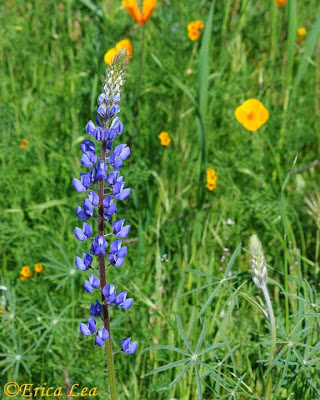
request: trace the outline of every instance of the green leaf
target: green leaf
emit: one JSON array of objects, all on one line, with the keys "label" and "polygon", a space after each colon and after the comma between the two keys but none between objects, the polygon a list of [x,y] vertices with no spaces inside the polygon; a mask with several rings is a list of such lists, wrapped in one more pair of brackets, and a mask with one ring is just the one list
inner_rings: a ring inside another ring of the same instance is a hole
[{"label": "green leaf", "polygon": [[177,316],[176,319],[179,332],[189,351],[193,354],[194,354],[193,350],[189,341],[187,337],[184,332],[182,325],[181,320],[179,316]]},{"label": "green leaf", "polygon": [[186,352],[178,348],[172,346],[162,345],[155,345],[144,349],[144,351],[148,351],[156,349],[161,350],[169,350],[183,354],[187,356],[191,356],[191,354],[189,354]]},{"label": "green leaf", "polygon": [[160,372],[167,371],[165,370],[171,369],[184,364],[190,361],[190,358],[186,358],[169,364],[167,364],[161,367],[155,369],[147,373],[145,376],[148,376],[159,373]]}]

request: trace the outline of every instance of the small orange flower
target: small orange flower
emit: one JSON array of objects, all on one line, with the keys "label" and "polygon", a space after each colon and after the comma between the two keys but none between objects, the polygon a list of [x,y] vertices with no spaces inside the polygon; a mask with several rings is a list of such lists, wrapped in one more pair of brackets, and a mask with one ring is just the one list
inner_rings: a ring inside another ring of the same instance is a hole
[{"label": "small orange flower", "polygon": [[235,110],[235,117],[239,123],[240,123],[249,131],[253,131],[257,130],[264,124],[268,121],[269,117],[269,112],[259,100],[255,99],[249,99],[240,106]]},{"label": "small orange flower", "polygon": [[202,29],[203,31],[204,26],[203,22],[200,20],[196,20],[198,21],[193,21],[189,23],[187,27],[188,31],[188,37],[193,41],[197,40],[200,37],[201,33]]},{"label": "small orange flower", "polygon": [[44,269],[42,263],[36,263],[34,267],[34,271],[36,274],[40,274],[42,273]]},{"label": "small orange flower", "polygon": [[275,0],[276,5],[279,7],[284,7],[287,3],[288,0]]},{"label": "small orange flower", "polygon": [[299,29],[298,27],[297,33],[299,37],[302,37],[306,35],[307,33],[307,31],[305,27],[300,27]]},{"label": "small orange flower", "polygon": [[170,144],[171,140],[169,135],[168,132],[161,132],[158,137],[159,137],[161,145],[165,147],[166,147]]},{"label": "small orange flower", "polygon": [[122,0],[122,4],[132,17],[138,24],[143,25],[147,22],[157,4],[157,0],[145,0],[143,1],[142,10],[142,14],[140,11],[137,4],[137,0]]},{"label": "small orange flower", "polygon": [[128,51],[128,59],[129,61],[131,57],[133,52],[133,47],[131,42],[129,39],[126,39],[122,40],[116,44],[115,48],[110,49],[109,51],[105,53],[104,58],[105,63],[109,65],[111,65],[112,64],[117,53],[124,48]]},{"label": "small orange flower", "polygon": [[20,280],[22,280],[23,281],[32,276],[32,271],[31,271],[29,266],[24,266],[21,268],[20,275]]},{"label": "small orange flower", "polygon": [[29,140],[25,138],[23,138],[21,143],[20,146],[21,149],[25,149],[27,148],[29,144]]},{"label": "small orange flower", "polygon": [[207,169],[206,176],[206,188],[211,191],[215,190],[216,188],[217,181],[219,176],[220,175],[216,173],[214,169],[210,167],[210,168]]}]

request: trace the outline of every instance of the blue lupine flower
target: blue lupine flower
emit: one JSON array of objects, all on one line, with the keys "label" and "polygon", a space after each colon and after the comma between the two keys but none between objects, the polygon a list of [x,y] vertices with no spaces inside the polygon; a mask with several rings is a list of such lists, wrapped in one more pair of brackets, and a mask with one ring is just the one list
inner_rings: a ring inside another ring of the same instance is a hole
[{"label": "blue lupine flower", "polygon": [[94,318],[89,317],[87,320],[87,325],[83,323],[80,323],[80,329],[81,333],[85,336],[89,336],[96,332],[96,322]]},{"label": "blue lupine flower", "polygon": [[85,253],[83,253],[83,257],[81,260],[81,258],[77,256],[75,260],[75,263],[78,269],[83,271],[88,270],[91,266],[91,262],[92,264],[93,259],[89,254]]},{"label": "blue lupine flower", "polygon": [[130,194],[130,190],[129,188],[125,189],[123,189],[125,182],[123,181],[118,181],[113,187],[113,193],[118,200],[125,200]]},{"label": "blue lupine flower", "polygon": [[134,354],[138,347],[138,342],[134,342],[130,344],[131,339],[130,337],[128,338],[122,339],[121,342],[122,351],[126,353],[127,354]]},{"label": "blue lupine flower", "polygon": [[127,254],[127,246],[121,247],[122,241],[120,240],[116,240],[111,244],[110,248],[110,252],[108,255],[108,259],[111,264],[116,267],[119,267],[123,265],[124,259]]},{"label": "blue lupine flower", "polygon": [[90,200],[86,198],[82,204],[83,207],[77,206],[76,211],[76,213],[79,219],[82,220],[86,220],[93,216],[94,211],[94,207]]},{"label": "blue lupine flower", "polygon": [[84,153],[81,159],[81,164],[86,167],[89,168],[93,166],[97,161],[97,157],[93,152],[89,151]]},{"label": "blue lupine flower", "polygon": [[92,231],[92,229],[90,225],[85,222],[83,224],[83,229],[76,227],[74,233],[77,238],[79,241],[83,241],[91,237]]},{"label": "blue lupine flower", "polygon": [[109,130],[116,132],[116,135],[121,135],[123,131],[124,127],[123,123],[121,121],[118,117],[115,117],[112,122],[111,126],[110,126]]},{"label": "blue lupine flower", "polygon": [[132,298],[126,299],[127,293],[128,292],[124,291],[118,294],[116,298],[116,304],[122,308],[123,309],[129,309],[132,305],[134,301],[134,299]]},{"label": "blue lupine flower", "polygon": [[100,281],[98,277],[93,274],[90,274],[89,279],[89,281],[85,281],[83,288],[89,293],[92,293],[94,290],[95,289],[99,288],[100,284]]},{"label": "blue lupine flower", "polygon": [[127,159],[129,157],[130,153],[130,148],[125,144],[121,144],[116,146],[112,154],[109,156],[108,161],[111,166],[115,169],[118,169],[123,166],[123,161]]},{"label": "blue lupine flower", "polygon": [[106,107],[104,103],[100,105],[99,105],[97,109],[98,114],[102,117],[104,117],[106,114],[106,110],[107,112]]},{"label": "blue lupine flower", "polygon": [[77,192],[85,192],[90,186],[91,181],[90,174],[81,173],[80,176],[80,180],[75,178],[73,179],[73,183],[72,181],[74,187]]},{"label": "blue lupine flower", "polygon": [[123,181],[123,177],[118,175],[120,175],[120,172],[118,171],[113,171],[109,173],[107,177],[107,181],[111,187],[112,186],[114,185],[118,182],[122,182]]},{"label": "blue lupine flower", "polygon": [[117,207],[115,203],[114,202],[114,197],[110,195],[108,195],[103,201],[103,214],[104,220],[110,220],[112,215],[115,213],[117,213]]},{"label": "blue lupine flower", "polygon": [[116,297],[116,292],[115,285],[111,284],[107,284],[102,290],[103,295],[104,295],[107,300],[108,304],[109,302],[111,306],[114,301],[115,301]]},{"label": "blue lupine flower", "polygon": [[90,135],[94,135],[95,127],[94,123],[90,120],[87,124],[85,128],[86,132]]},{"label": "blue lupine flower", "polygon": [[96,300],[95,304],[91,303],[90,314],[93,317],[97,317],[95,318],[101,317],[103,316],[103,312],[102,305]]},{"label": "blue lupine flower", "polygon": [[100,141],[104,140],[105,136],[105,133],[102,127],[100,126],[98,126],[95,130],[93,136],[94,136],[96,140]]},{"label": "blue lupine flower", "polygon": [[[95,154],[96,148],[95,144],[91,141],[89,140],[85,140],[81,143],[80,148],[82,151],[84,153],[89,151]],[[94,128],[94,126],[91,120],[90,122],[91,122],[93,126]]]},{"label": "blue lupine flower", "polygon": [[95,339],[95,345],[102,346],[103,346],[104,342],[104,341],[108,340],[109,336],[109,335],[108,331],[104,328],[99,328],[97,332],[97,335]]},{"label": "blue lupine flower", "polygon": [[103,160],[100,160],[96,167],[96,176],[95,174],[96,179],[107,179],[107,175],[106,173],[108,168],[106,164]]},{"label": "blue lupine flower", "polygon": [[99,203],[99,196],[94,192],[89,192],[88,195],[88,197],[90,201],[93,204],[91,205],[97,206]]},{"label": "blue lupine flower", "polygon": [[114,221],[112,224],[112,229],[114,234],[119,238],[126,238],[128,235],[130,231],[130,225],[124,226],[123,227],[125,220],[123,219],[120,220]]},{"label": "blue lupine flower", "polygon": [[127,293],[128,292],[124,291],[116,295],[116,290],[114,285],[112,284],[107,284],[102,290],[102,292],[106,299],[107,304],[108,306],[112,306],[117,305],[124,309],[129,309],[132,305],[134,301],[134,298],[126,299]]},{"label": "blue lupine flower", "polygon": [[106,251],[105,251],[108,245],[108,244],[104,236],[96,236],[93,242],[90,250],[91,254],[93,254],[97,256],[100,255],[105,255],[106,253]]},{"label": "blue lupine flower", "polygon": [[[124,226],[126,220],[122,219],[117,220],[112,223],[112,232],[105,235],[104,228],[104,220],[110,221],[113,214],[117,213],[116,201],[126,199],[130,194],[130,188],[124,188],[125,183],[118,169],[123,166],[123,162],[130,156],[130,148],[125,144],[118,144],[113,150],[113,142],[117,136],[123,134],[123,124],[117,115],[120,111],[120,89],[124,82],[125,70],[127,60],[125,51],[120,51],[117,55],[107,74],[102,93],[98,97],[97,117],[94,122],[90,121],[85,125],[86,132],[98,141],[103,141],[101,148],[101,160],[96,153],[96,144],[90,140],[84,140],[80,146],[82,153],[81,162],[84,167],[89,168],[89,172],[80,174],[80,179],[73,179],[73,186],[77,192],[88,192],[88,197],[84,199],[81,206],[77,206],[76,213],[80,220],[85,221],[94,216],[96,206],[98,209],[98,227],[99,235],[94,237],[90,250],[91,254],[99,257],[100,271],[105,265],[101,265],[108,247],[105,237],[112,233],[118,238],[122,239],[127,237],[130,231],[130,225]],[[80,323],[80,331],[86,336],[96,335],[94,344],[98,346],[103,346],[104,342],[110,338],[109,332],[103,327],[97,328],[95,318],[101,318],[107,327],[105,307],[116,306],[126,310],[132,306],[134,300],[127,297],[126,290],[117,294],[114,285],[109,284],[101,288],[103,300],[101,305],[97,299],[90,307],[90,316],[87,320],[87,324]],[[112,243],[107,257],[111,265],[118,267],[122,266],[127,252],[127,246],[122,247],[122,240],[117,240]],[[75,263],[78,269],[84,271],[90,269],[94,257],[84,252],[81,257],[76,256]],[[92,234],[92,228],[87,222],[83,222],[83,228],[76,227],[74,233],[78,240],[83,241],[90,238]],[[83,287],[89,294],[100,287],[100,280],[98,276],[90,274]],[[122,351],[128,354],[133,354],[138,346],[137,342],[130,343],[130,337],[121,341]],[[99,195],[92,186],[99,183],[99,189],[103,186],[110,193],[106,195],[99,190]],[[108,164],[115,170],[108,173],[108,168],[105,157],[107,157]],[[101,222],[101,213],[104,217]]]}]

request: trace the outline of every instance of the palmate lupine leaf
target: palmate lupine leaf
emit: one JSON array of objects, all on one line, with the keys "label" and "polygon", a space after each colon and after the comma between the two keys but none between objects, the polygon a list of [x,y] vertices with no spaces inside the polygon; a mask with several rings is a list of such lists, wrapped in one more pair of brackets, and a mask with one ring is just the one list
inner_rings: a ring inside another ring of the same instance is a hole
[{"label": "palmate lupine leaf", "polygon": [[[199,367],[203,362],[198,358],[227,344],[223,343],[218,343],[209,347],[201,352],[201,348],[203,344],[207,327],[206,320],[204,319],[201,332],[197,342],[196,349],[194,350],[183,329],[180,317],[178,315],[176,318],[179,332],[182,339],[190,353],[173,346],[161,345],[157,345],[146,348],[145,351],[152,350],[167,350],[189,356],[188,357],[165,365],[157,368],[147,373],[145,376],[148,376],[184,365],[182,370],[167,387],[160,388],[159,391],[165,391],[173,388],[184,376],[190,369],[191,367],[195,367],[195,372],[198,395],[198,399],[202,399],[202,382]],[[223,373],[213,370],[213,379],[221,386],[229,390],[228,380],[223,375]],[[228,354],[230,356],[235,349],[232,349]],[[225,356],[223,360],[229,358]],[[220,366],[225,366],[221,362]]]}]

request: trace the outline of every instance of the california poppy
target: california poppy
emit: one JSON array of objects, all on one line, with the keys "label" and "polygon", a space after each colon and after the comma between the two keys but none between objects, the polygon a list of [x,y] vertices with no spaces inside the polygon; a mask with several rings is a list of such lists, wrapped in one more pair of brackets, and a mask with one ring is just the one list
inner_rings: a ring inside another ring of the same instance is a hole
[{"label": "california poppy", "polygon": [[126,9],[132,17],[138,24],[143,25],[147,22],[157,4],[157,0],[144,0],[143,3],[142,10],[142,14],[140,11],[137,4],[137,0],[122,0],[122,4]]}]

